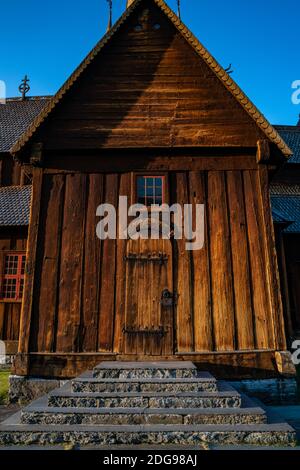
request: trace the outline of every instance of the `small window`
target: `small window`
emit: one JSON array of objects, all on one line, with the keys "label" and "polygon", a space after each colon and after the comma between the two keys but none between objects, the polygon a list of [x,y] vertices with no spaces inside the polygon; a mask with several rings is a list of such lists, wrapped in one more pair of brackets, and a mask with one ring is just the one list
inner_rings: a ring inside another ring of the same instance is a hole
[{"label": "small window", "polygon": [[138,24],[134,26],[134,30],[137,32],[139,32],[143,30],[143,26],[140,24]]},{"label": "small window", "polygon": [[22,300],[24,285],[26,254],[18,252],[14,252],[10,253],[7,253],[4,258],[4,264],[2,276],[1,289],[1,294],[0,296],[1,300],[16,301]]},{"label": "small window", "polygon": [[160,205],[164,203],[165,180],[165,176],[137,176],[137,195],[138,203],[142,204],[148,207],[152,205]]},{"label": "small window", "polygon": [[153,26],[153,29],[157,31],[161,28],[161,27],[159,23],[155,23]]}]

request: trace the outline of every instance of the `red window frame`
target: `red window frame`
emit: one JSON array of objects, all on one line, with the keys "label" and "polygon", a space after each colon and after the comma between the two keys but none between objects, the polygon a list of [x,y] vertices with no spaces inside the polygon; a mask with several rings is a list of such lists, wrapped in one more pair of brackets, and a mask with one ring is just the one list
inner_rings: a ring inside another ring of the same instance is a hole
[{"label": "red window frame", "polygon": [[10,252],[5,252],[3,255],[3,266],[1,278],[0,293],[0,300],[8,302],[21,302],[22,300],[24,288],[25,276],[26,252],[21,252],[12,251]]},{"label": "red window frame", "polygon": [[[148,175],[137,174],[136,177],[136,196],[138,203],[139,201],[140,196],[138,193],[139,190],[138,185],[138,179],[142,177],[145,181],[145,194],[143,197],[144,201],[143,203],[146,207],[150,207],[152,205],[157,205],[159,204],[158,203],[147,204],[147,198],[151,199],[155,198],[155,191],[156,185],[149,186],[148,187],[146,183],[148,179],[154,179],[152,180],[161,179],[162,183],[161,188],[162,193],[161,196],[161,200],[160,204],[164,204],[166,200],[165,187],[166,179],[165,175],[158,175],[146,174]],[[148,196],[147,195],[147,188],[148,188],[153,186],[154,190],[154,195]]]}]

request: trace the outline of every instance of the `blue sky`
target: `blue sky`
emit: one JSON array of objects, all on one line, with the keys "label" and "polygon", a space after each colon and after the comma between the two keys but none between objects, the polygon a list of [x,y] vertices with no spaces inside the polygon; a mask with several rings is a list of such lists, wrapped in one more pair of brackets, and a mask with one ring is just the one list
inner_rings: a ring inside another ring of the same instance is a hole
[{"label": "blue sky", "polygon": [[[292,82],[300,79],[299,23],[300,11],[299,0],[181,0],[182,8],[182,19],[193,32],[225,68],[231,63],[234,70],[233,78],[273,124],[296,124],[300,109],[300,105],[293,105],[291,99],[292,91],[291,86]],[[62,84],[104,33],[107,25],[107,0],[25,0],[11,0],[6,2],[1,1],[0,13],[1,17],[0,40],[0,79],[6,82],[8,96],[17,96],[20,80],[26,73],[31,78],[31,95],[54,94]],[[113,0],[115,21],[125,8],[126,0]],[[176,0],[167,0],[168,4],[175,9]]]}]

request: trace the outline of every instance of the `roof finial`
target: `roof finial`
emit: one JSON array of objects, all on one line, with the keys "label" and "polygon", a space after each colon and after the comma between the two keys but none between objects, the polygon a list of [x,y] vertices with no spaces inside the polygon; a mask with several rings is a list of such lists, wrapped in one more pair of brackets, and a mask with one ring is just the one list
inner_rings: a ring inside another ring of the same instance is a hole
[{"label": "roof finial", "polygon": [[181,7],[180,0],[177,0],[177,4],[178,14],[179,19],[181,19]]},{"label": "roof finial", "polygon": [[30,88],[29,84],[28,84],[30,80],[29,79],[26,74],[23,80],[22,78],[22,82],[20,86],[19,85],[19,90],[22,95],[22,100],[25,100],[26,98],[26,94],[29,92]]},{"label": "roof finial", "polygon": [[107,0],[107,1],[109,8],[109,18],[108,22],[107,31],[109,31],[111,29],[112,25],[112,0]]},{"label": "roof finial", "polygon": [[129,8],[131,5],[135,0],[127,0],[126,8]]}]

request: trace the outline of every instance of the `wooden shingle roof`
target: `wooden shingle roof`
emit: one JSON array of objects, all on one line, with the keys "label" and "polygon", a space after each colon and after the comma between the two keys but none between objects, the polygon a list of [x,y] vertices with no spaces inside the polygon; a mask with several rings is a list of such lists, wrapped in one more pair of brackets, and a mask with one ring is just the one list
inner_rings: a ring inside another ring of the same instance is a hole
[{"label": "wooden shingle roof", "polygon": [[25,226],[29,225],[30,210],[31,198],[31,186],[11,186],[7,187],[0,187],[0,227]]},{"label": "wooden shingle roof", "polygon": [[213,72],[224,85],[231,93],[252,118],[270,141],[275,143],[285,157],[290,157],[293,153],[277,131],[267,120],[238,86],[235,82],[200,42],[183,23],[178,17],[166,4],[164,0],[134,0],[132,4],[124,13],[112,28],[94,48],[45,107],[29,127],[18,140],[11,149],[11,154],[17,154],[32,137],[40,126],[45,120],[67,92],[73,85],[93,60],[106,45],[139,4],[143,1],[154,2],[165,14],[190,45],[207,64]]},{"label": "wooden shingle roof", "polygon": [[293,156],[289,159],[288,163],[291,164],[300,164],[300,125],[296,125],[298,126],[274,126],[284,140],[291,149],[293,153]]},{"label": "wooden shingle roof", "polygon": [[8,99],[5,104],[0,104],[0,153],[9,152],[11,148],[28,128],[33,121],[39,114],[49,100],[49,97],[36,97],[32,98],[29,98],[23,101],[19,98],[12,99]]}]

